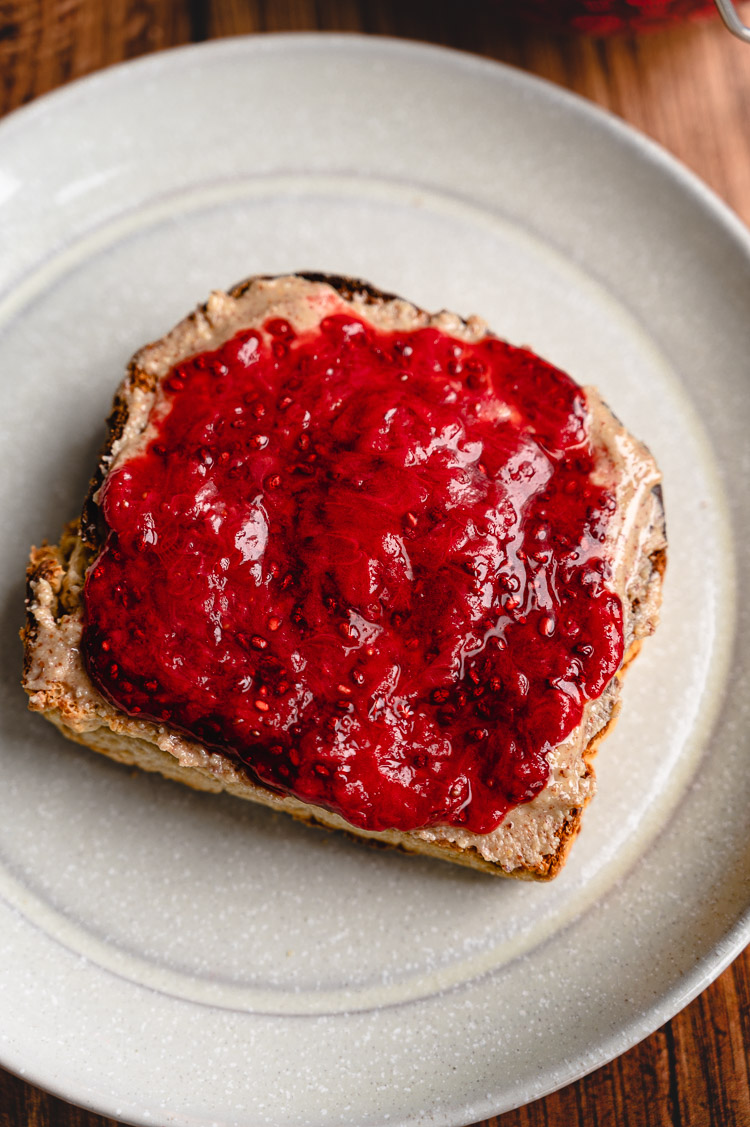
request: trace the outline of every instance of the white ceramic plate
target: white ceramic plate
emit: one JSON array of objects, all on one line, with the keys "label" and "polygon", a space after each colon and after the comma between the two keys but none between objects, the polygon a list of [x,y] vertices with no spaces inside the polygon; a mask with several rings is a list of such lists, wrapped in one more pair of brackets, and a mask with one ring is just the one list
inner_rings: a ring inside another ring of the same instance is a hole
[{"label": "white ceramic plate", "polygon": [[[750,245],[745,231],[710,194],[655,147],[590,106],[532,78],[471,57],[394,41],[320,35],[235,39],[156,56],[94,76],[18,113],[0,128],[0,338],[3,534],[0,538],[3,637],[0,754],[0,1058],[6,1066],[77,1103],[132,1122],[228,1127],[399,1124],[463,1125],[545,1094],[620,1053],[678,1011],[730,961],[748,939],[750,776],[747,765],[748,657],[748,499]],[[209,291],[253,273],[306,269],[358,274],[427,306],[481,312],[503,336],[532,346],[586,382],[597,382],[622,420],[650,444],[663,467],[671,549],[662,626],[627,679],[623,717],[598,759],[600,789],[565,872],[549,887],[497,881],[437,863],[377,852],[226,797],[207,798],[156,778],[132,774],[66,742],[26,709],[18,681],[22,578],[28,543],[53,536],[78,509],[114,386],[134,347],[159,335]]]}]

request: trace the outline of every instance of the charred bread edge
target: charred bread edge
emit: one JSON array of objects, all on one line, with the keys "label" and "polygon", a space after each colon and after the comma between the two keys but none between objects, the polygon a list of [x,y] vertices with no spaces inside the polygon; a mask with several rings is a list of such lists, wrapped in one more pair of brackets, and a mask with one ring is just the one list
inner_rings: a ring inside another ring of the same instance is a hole
[{"label": "charred bread edge", "polygon": [[[553,879],[562,868],[582,822],[583,809],[589,800],[571,809],[560,830],[556,852],[545,856],[536,866],[509,870],[482,857],[475,849],[463,847],[449,841],[427,842],[398,831],[367,832],[351,827],[327,811],[299,802],[305,809],[288,809],[271,791],[261,786],[269,797],[260,794],[253,800],[283,811],[308,824],[342,831],[373,846],[388,847],[453,861],[491,874],[538,881]],[[119,390],[107,421],[108,431],[83,507],[81,521],[67,525],[59,546],[50,546],[46,541],[32,553],[27,575],[27,621],[20,634],[24,644],[24,679],[28,673],[38,626],[31,610],[35,586],[41,579],[50,579],[70,558],[63,545],[80,541],[93,559],[104,534],[95,497],[108,472],[114,444],[123,433],[128,415],[128,407]],[[202,790],[230,790],[201,767],[183,767],[169,754],[148,741],[113,733],[104,725],[83,735],[69,729],[57,708],[42,713],[68,738],[124,764],[134,765]],[[371,305],[400,299],[365,282],[340,275],[303,273],[295,275],[308,281],[326,283],[347,300],[356,297]],[[617,700],[611,714],[583,752],[586,778],[593,773],[592,761],[602,740],[613,728],[620,708]],[[152,390],[157,378],[138,366],[138,352],[128,366],[126,384]],[[666,563],[666,549],[660,548],[649,555],[651,569],[647,587],[662,581]],[[271,279],[273,275],[256,275],[234,286],[228,293],[231,298],[240,298],[256,281]],[[642,639],[635,639],[614,679],[619,682],[640,648]],[[665,522],[661,484],[651,490],[657,503],[655,521]],[[59,579],[57,618],[74,607],[65,607],[64,575]],[[96,735],[105,731],[125,747],[104,746]],[[187,325],[206,313],[206,302],[180,322]]]}]

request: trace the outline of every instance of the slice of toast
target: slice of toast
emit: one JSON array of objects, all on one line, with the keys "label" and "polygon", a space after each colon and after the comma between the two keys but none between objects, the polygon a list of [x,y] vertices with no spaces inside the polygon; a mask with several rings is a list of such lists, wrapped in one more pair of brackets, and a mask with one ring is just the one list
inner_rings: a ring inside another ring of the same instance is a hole
[{"label": "slice of toast", "polygon": [[93,685],[80,651],[85,622],[84,581],[108,534],[99,504],[106,479],[143,450],[153,433],[152,411],[161,384],[185,358],[217,349],[242,329],[259,329],[271,319],[288,323],[297,333],[316,328],[325,317],[346,312],[386,333],[433,327],[455,339],[471,343],[484,340],[488,329],[478,317],[465,320],[446,312],[431,316],[409,303],[351,279],[319,275],[250,279],[226,293],[213,293],[208,302],[161,339],[137,352],[117,393],[109,424],[109,433],[80,519],[66,528],[59,544],[33,549],[28,574],[27,622],[22,634],[25,650],[23,683],[32,709],[40,712],[68,737],[120,762],[150,770],[202,790],[228,792],[309,821],[412,852],[441,858],[499,875],[545,880],[558,874],[580,826],[582,811],[595,790],[592,756],[617,715],[622,673],[656,625],[666,556],[666,544],[659,474],[651,455],[617,421],[593,389],[586,389],[589,440],[614,483],[617,509],[607,528],[606,554],[611,568],[611,585],[622,602],[623,661],[600,695],[585,703],[580,724],[557,746],[547,751],[549,773],[546,785],[530,800],[513,807],[495,829],[479,834],[458,824],[433,824],[412,830],[368,830],[350,823],[337,813],[261,783],[239,760],[171,726],[119,708]]}]

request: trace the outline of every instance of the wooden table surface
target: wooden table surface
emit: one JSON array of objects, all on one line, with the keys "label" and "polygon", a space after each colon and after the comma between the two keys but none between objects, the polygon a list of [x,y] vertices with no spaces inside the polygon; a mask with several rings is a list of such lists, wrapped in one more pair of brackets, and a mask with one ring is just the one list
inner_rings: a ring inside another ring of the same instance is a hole
[{"label": "wooden table surface", "polygon": [[[498,0],[0,0],[0,113],[7,112],[64,83],[102,67],[170,46],[220,36],[282,30],[341,30],[393,35],[450,45],[516,65],[593,99],[659,141],[707,182],[750,225],[750,48],[731,38],[717,19],[641,36],[602,40],[557,37],[514,25]],[[750,1127],[750,948],[693,1003],[645,1041],[595,1073],[553,1095],[487,1122],[494,1127],[661,1127],[668,1124],[689,1127]],[[114,1121],[77,1109],[0,1069],[0,1127],[113,1127]],[[750,5],[740,9],[750,23]]]}]

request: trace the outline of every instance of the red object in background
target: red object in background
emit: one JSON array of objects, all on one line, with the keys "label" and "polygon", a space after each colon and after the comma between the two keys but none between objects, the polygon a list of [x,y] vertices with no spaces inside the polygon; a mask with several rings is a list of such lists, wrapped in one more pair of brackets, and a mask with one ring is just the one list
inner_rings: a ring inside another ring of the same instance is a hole
[{"label": "red object in background", "polygon": [[513,9],[521,16],[552,30],[568,30],[595,35],[606,35],[624,31],[636,31],[656,29],[698,17],[718,13],[713,0],[510,0]]}]

